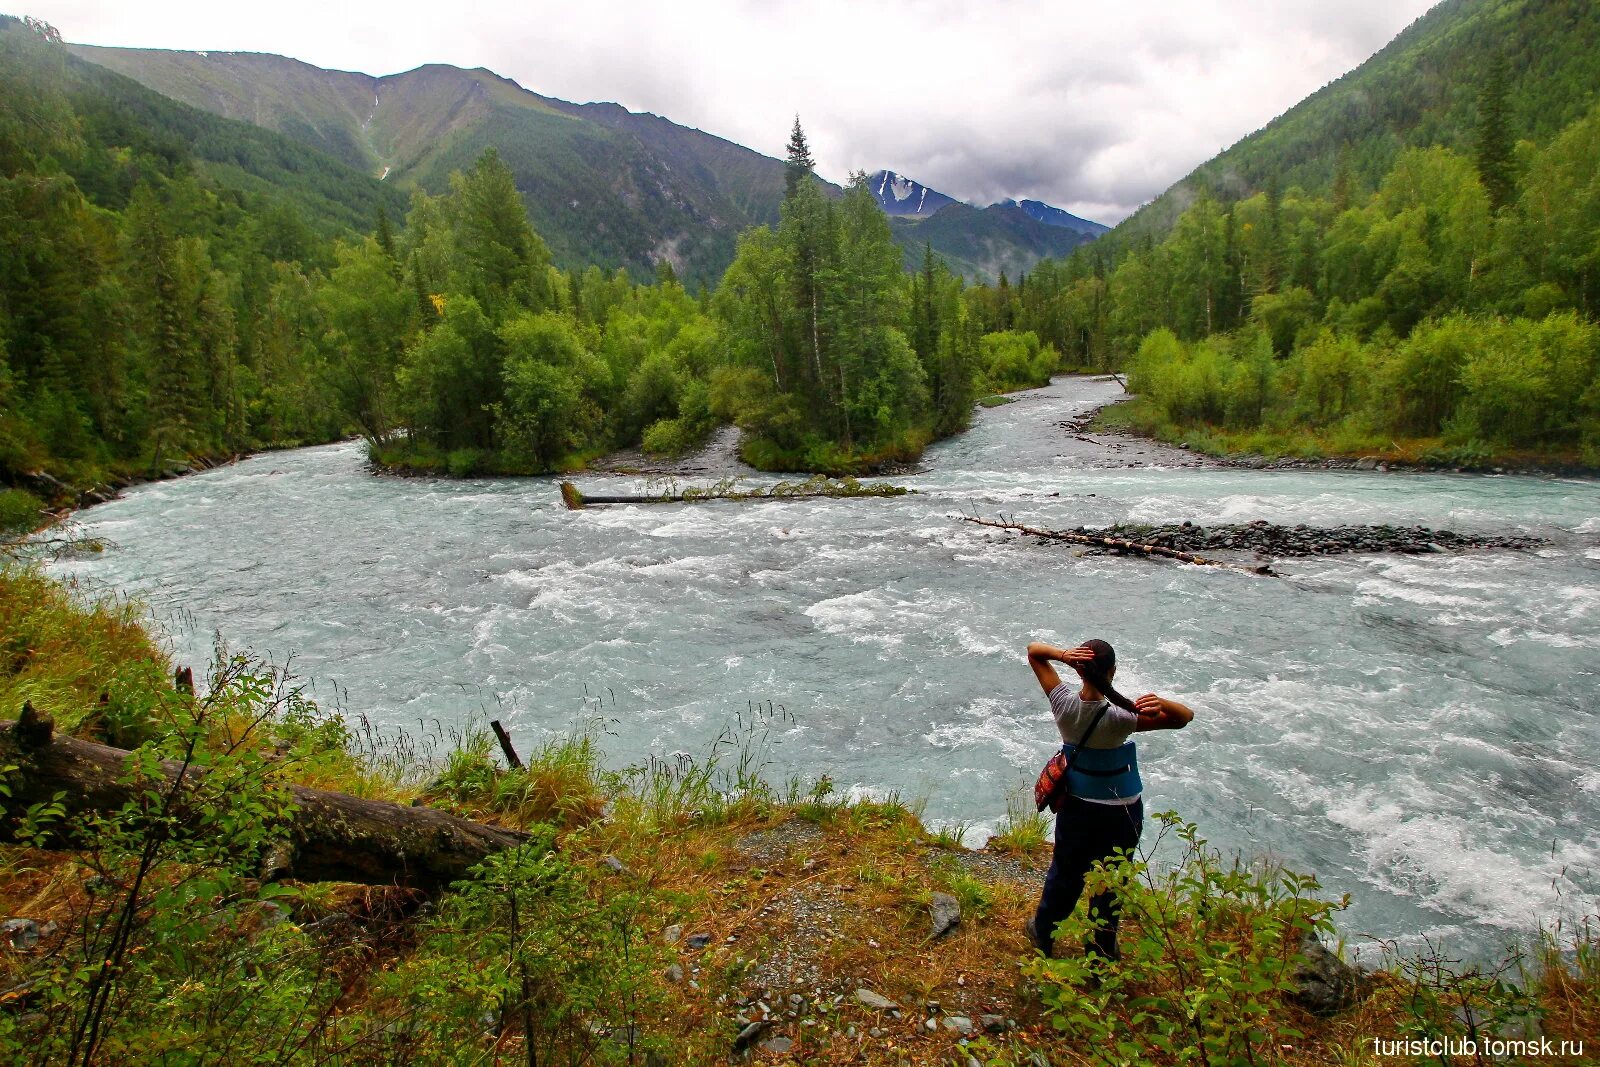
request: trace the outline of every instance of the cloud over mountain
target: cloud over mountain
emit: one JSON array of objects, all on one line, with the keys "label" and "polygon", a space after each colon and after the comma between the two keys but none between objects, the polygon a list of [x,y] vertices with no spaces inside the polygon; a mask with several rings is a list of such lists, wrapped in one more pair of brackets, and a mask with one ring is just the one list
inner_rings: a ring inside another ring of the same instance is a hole
[{"label": "cloud over mountain", "polygon": [[1347,0],[1337,5],[1288,5],[1269,0],[1207,0],[1191,4],[1065,5],[1024,0],[969,5],[942,0],[921,4],[720,0],[692,5],[529,3],[480,4],[456,11],[415,0],[339,5],[283,0],[268,20],[252,10],[186,0],[154,6],[113,5],[82,0],[38,0],[30,9],[82,43],[279,52],[325,66],[384,75],[432,61],[491,68],[540,93],[571,100],[616,100],[780,156],[794,113],[802,115],[823,175],[842,182],[851,170],[890,167],[967,201],[985,203],[1006,197],[1043,199],[1085,217],[1113,223],[1205,159],[1368,56],[1430,5],[1429,0]]}]

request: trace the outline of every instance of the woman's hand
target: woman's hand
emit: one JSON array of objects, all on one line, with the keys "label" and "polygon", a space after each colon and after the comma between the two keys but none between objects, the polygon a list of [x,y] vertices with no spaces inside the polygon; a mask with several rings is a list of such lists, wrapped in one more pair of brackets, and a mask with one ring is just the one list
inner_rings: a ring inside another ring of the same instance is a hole
[{"label": "woman's hand", "polygon": [[1186,706],[1176,701],[1166,699],[1152,693],[1147,693],[1136,699],[1134,703],[1139,719],[1135,729],[1142,731],[1161,729],[1179,729],[1187,725],[1193,718],[1193,712]]},{"label": "woman's hand", "polygon": [[1057,658],[1077,670],[1081,671],[1083,666],[1090,664],[1094,661],[1095,655],[1094,651],[1084,646],[1080,646],[1069,650],[1057,650]]}]

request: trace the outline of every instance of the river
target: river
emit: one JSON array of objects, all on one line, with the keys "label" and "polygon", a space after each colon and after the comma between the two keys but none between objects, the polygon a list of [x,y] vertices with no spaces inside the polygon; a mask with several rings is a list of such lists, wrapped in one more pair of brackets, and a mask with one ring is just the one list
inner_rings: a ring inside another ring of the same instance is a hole
[{"label": "river", "polygon": [[[1010,404],[978,412],[972,431],[931,448],[907,498],[612,507],[566,512],[551,479],[454,481],[371,477],[356,443],[258,456],[205,474],[137,488],[80,516],[83,532],[109,540],[107,552],[57,563],[55,571],[141,597],[168,633],[178,662],[204,663],[214,636],[293,666],[321,700],[372,721],[436,736],[473,719],[502,718],[520,747],[590,724],[617,765],[680,751],[699,753],[761,704],[773,777],[830,775],[842,790],[925,799],[927,822],[964,824],[978,843],[1052,750],[1052,726],[1021,651],[1035,637],[1066,645],[1101,635],[1119,648],[1119,689],[1176,696],[1198,712],[1187,731],[1146,736],[1141,747],[1149,810],[1179,809],[1219,848],[1279,858],[1355,899],[1340,925],[1355,946],[1371,936],[1487,957],[1529,931],[1600,910],[1600,483],[1551,477],[1222,469],[1152,445],[1093,446],[1073,439],[1058,425],[1118,393],[1115,383],[1065,377]],[[1428,524],[1462,531],[1532,532],[1552,539],[1544,550],[1422,556],[1363,555],[1282,561],[1283,579],[1037,546],[956,520],[965,511],[1054,527],[1144,521]],[[642,479],[591,475],[584,486],[628,492]]]}]

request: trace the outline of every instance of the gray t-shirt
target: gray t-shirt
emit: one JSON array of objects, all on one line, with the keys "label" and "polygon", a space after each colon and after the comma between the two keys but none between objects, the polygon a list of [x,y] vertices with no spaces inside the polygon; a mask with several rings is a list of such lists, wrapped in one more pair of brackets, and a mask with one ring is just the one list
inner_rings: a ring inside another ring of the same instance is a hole
[{"label": "gray t-shirt", "polygon": [[[1048,697],[1052,712],[1064,743],[1079,744],[1083,734],[1098,711],[1109,703],[1105,699],[1085,703],[1075,687],[1064,682],[1049,692]],[[1124,744],[1135,730],[1138,720],[1136,715],[1120,707],[1109,706],[1084,747],[1099,749],[1114,749]]]}]

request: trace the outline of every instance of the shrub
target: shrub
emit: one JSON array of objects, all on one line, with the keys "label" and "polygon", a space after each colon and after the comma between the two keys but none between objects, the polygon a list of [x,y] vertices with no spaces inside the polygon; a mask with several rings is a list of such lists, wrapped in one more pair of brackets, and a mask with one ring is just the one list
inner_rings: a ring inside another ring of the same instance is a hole
[{"label": "shrub", "polygon": [[43,516],[44,502],[29,492],[17,489],[0,489],[0,537],[24,535],[38,526]]},{"label": "shrub", "polygon": [[[1155,847],[1171,834],[1184,846],[1180,861],[1167,873],[1156,873],[1146,860],[1130,855],[1096,868],[1089,876],[1084,897],[1110,887],[1122,900],[1121,963],[1107,969],[1090,955],[1025,960],[1024,971],[1037,982],[1055,1026],[1094,1063],[1160,1062],[1241,1065],[1273,1060],[1272,1042],[1302,1036],[1272,1019],[1301,959],[1299,946],[1305,934],[1332,930],[1331,915],[1340,905],[1319,898],[1317,880],[1285,870],[1224,861],[1199,835],[1196,827],[1168,812],[1154,816],[1161,829]],[[1101,919],[1081,908],[1057,927],[1056,944],[1071,945],[1087,940]]]}]

